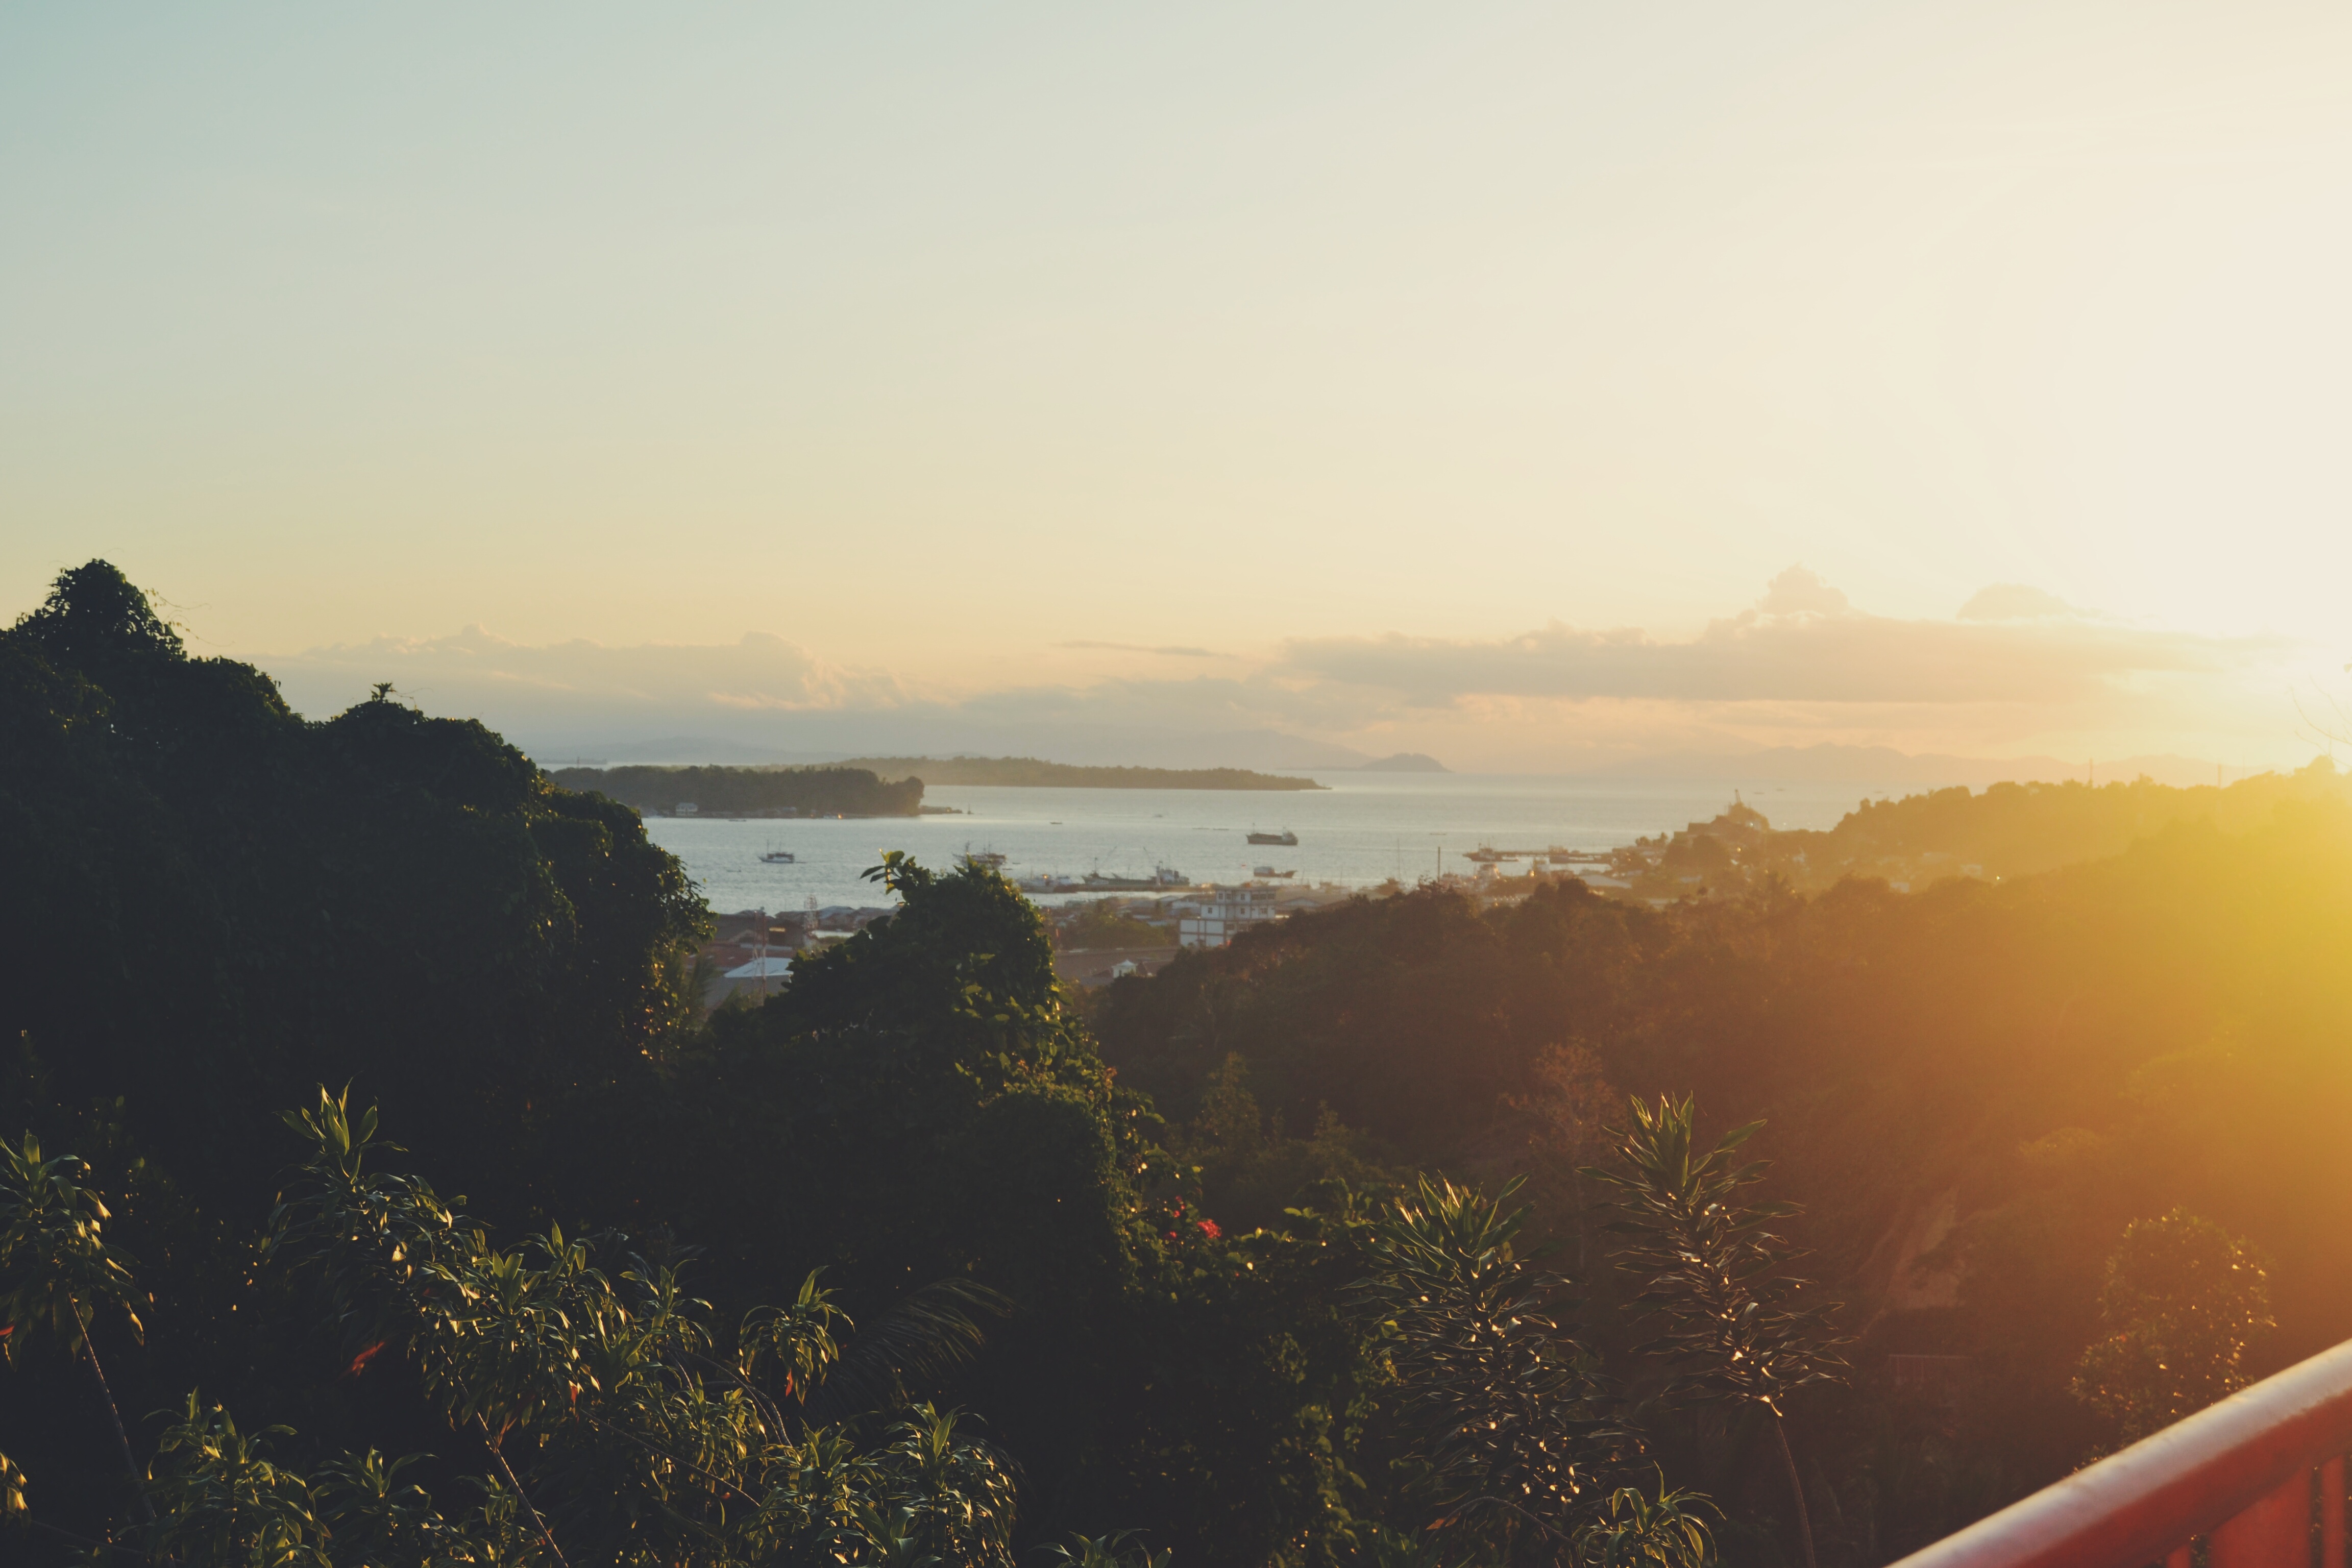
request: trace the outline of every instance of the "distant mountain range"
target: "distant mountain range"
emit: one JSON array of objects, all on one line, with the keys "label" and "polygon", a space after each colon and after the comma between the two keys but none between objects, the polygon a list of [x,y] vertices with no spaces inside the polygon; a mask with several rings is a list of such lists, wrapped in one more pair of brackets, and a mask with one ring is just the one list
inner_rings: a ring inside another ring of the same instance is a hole
[{"label": "distant mountain range", "polygon": [[1387,757],[1360,763],[1354,771],[1396,773],[1447,773],[1452,771],[1433,758],[1424,753],[1413,752],[1397,752]]}]

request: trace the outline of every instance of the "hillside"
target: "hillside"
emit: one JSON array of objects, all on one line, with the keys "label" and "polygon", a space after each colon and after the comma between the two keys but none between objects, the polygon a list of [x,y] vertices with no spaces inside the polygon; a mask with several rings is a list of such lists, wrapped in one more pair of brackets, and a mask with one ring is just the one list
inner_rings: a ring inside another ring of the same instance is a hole
[{"label": "hillside", "polygon": [[[1092,1014],[1106,1059],[1190,1138],[1186,1158],[1206,1173],[1202,1207],[1228,1226],[1276,1222],[1301,1183],[1356,1146],[1490,1182],[1524,1174],[1581,1290],[1613,1293],[1597,1194],[1579,1177],[1632,1095],[1694,1095],[1711,1130],[1767,1119],[1750,1151],[1774,1163],[1769,1192],[1807,1205],[1790,1226],[1850,1335],[1851,1387],[1799,1396],[1790,1420],[1846,1535],[1823,1562],[1883,1563],[2074,1468],[2116,1433],[2069,1393],[2070,1378],[2100,1328],[2101,1271],[2129,1224],[2180,1210],[2219,1225],[2266,1257],[2275,1331],[2259,1338],[2244,1371],[2255,1378],[2352,1335],[2352,1154],[2338,1132],[2352,1108],[2345,1036],[2352,1026],[2352,813],[2339,790],[2275,779],[2270,811],[2227,832],[2224,811],[2159,826],[2120,854],[2002,881],[1953,880],[1906,898],[1880,881],[1849,880],[1812,898],[1781,889],[1652,910],[1562,884],[1493,910],[1436,889],[1298,916],[1107,990]],[[2136,795],[2063,795],[2037,826],[2015,802],[1927,798],[1876,809],[1849,835],[1875,848],[1885,825],[1984,835],[1972,852],[2050,856],[2098,846]],[[1659,1441],[1668,1473],[1739,1509],[1770,1505],[1764,1456],[1695,1431]],[[1904,1398],[1887,1362],[1895,1354],[1948,1357],[1957,1405],[1937,1410]]]},{"label": "hillside", "polygon": [[549,777],[566,789],[597,792],[646,814],[751,816],[913,816],[919,813],[924,785],[921,778],[908,777],[886,782],[866,766],[846,764],[786,768],[710,766],[667,767],[654,766],[573,767],[553,770]]},{"label": "hillside", "polygon": [[918,776],[933,785],[1259,791],[1309,791],[1326,788],[1313,780],[1234,768],[1183,769],[1114,766],[1085,766],[1054,763],[1030,758],[855,758],[842,766],[866,769],[886,779]]},{"label": "hillside", "polygon": [[2352,782],[2323,757],[2293,774],[2264,773],[2225,786],[2172,787],[2144,778],[2092,787],[2084,784],[1996,784],[1979,792],[1958,786],[1889,801],[1863,801],[1830,831],[1777,830],[1754,808],[1739,804],[1713,819],[1615,851],[1604,888],[1618,883],[1630,897],[1654,901],[1688,897],[1722,898],[1760,889],[1775,878],[1796,890],[1822,891],[1849,878],[1884,879],[1899,891],[1917,891],[1952,878],[1998,882],[2120,854],[2142,839],[2198,824],[2240,834],[2289,807],[2352,802]]}]

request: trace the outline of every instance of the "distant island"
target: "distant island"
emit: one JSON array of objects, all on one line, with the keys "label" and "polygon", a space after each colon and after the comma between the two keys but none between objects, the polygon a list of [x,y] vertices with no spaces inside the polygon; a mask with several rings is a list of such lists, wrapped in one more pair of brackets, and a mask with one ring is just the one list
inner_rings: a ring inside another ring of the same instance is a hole
[{"label": "distant island", "polygon": [[998,786],[1251,791],[1310,791],[1327,788],[1313,780],[1234,768],[1178,769],[1118,766],[1086,766],[1052,763],[1032,758],[900,757],[853,759],[841,766],[869,770],[884,779],[918,777],[932,785],[994,785]]},{"label": "distant island", "polygon": [[647,815],[746,816],[913,816],[920,814],[924,783],[919,776],[885,781],[870,767],[856,764],[828,764],[799,767],[682,766],[628,765],[605,768],[577,766],[551,770],[551,780],[567,789],[598,792]]},{"label": "distant island", "polygon": [[1423,753],[1411,752],[1399,752],[1384,758],[1360,764],[1357,771],[1394,773],[1445,773],[1451,771],[1433,757]]}]

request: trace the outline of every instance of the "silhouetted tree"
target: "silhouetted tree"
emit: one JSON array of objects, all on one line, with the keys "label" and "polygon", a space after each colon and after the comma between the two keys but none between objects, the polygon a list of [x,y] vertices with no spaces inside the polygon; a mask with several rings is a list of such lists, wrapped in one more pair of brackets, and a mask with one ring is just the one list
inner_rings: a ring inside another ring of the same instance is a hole
[{"label": "silhouetted tree", "polygon": [[2133,1222],[2106,1264],[2099,1312],[2107,1334],[2086,1349],[2070,1389],[2076,1398],[2116,1423],[2120,1444],[2130,1445],[2245,1386],[2244,1360],[2249,1348],[2275,1327],[2271,1318],[2267,1267],[2258,1250],[2209,1221],[2177,1208],[2163,1215]]}]

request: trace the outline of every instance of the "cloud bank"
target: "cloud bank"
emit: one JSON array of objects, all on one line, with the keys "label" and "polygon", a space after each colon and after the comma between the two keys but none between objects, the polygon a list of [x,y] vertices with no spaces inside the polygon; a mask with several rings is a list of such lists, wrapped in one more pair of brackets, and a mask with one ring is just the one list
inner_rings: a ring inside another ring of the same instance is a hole
[{"label": "cloud bank", "polygon": [[450,637],[425,639],[383,637],[362,644],[315,648],[288,658],[264,661],[299,709],[314,712],[357,700],[373,681],[391,680],[400,693],[433,711],[609,718],[716,710],[725,712],[792,714],[896,705],[909,695],[895,676],[829,665],[782,637],[749,632],[733,644],[712,646],[656,644],[614,647],[582,639],[529,646],[499,637],[477,625]]},{"label": "cloud bank", "polygon": [[473,626],[452,637],[338,646],[264,662],[303,711],[335,711],[384,679],[427,710],[478,717],[543,755],[667,744],[795,755],[875,750],[1026,752],[1077,761],[1321,767],[1402,749],[1430,751],[1472,769],[1605,771],[1676,755],[1733,755],[1771,746],[1863,746],[1944,752],[2195,751],[2212,737],[2272,726],[2289,742],[2294,720],[2257,710],[2284,690],[2276,672],[2299,651],[2284,638],[2214,637],[2131,625],[2079,611],[2028,584],[1992,584],[1944,621],[1866,614],[1816,574],[1795,565],[1774,578],[1753,605],[1683,639],[1559,624],[1493,639],[1387,636],[1292,639],[1254,659],[1179,644],[1060,644],[1061,648],[1223,661],[1232,672],[1178,678],[1106,673],[1088,680],[958,690],[828,662],[786,638],[761,632],[713,645],[517,644]]},{"label": "cloud bank", "polygon": [[1475,696],[1713,703],[1918,704],[1994,703],[2051,706],[2091,701],[2138,676],[2227,675],[2283,653],[2289,645],[2268,639],[2220,639],[2143,629],[2076,616],[2048,595],[2007,584],[1977,595],[1954,621],[1901,620],[1854,612],[1843,594],[1800,567],[1780,574],[1754,609],[1710,623],[1694,640],[1660,642],[1636,628],[1596,631],[1559,625],[1492,642],[1382,637],[1305,640],[1288,645],[1283,665],[1310,679],[1381,689],[1416,707],[1445,706]]}]

